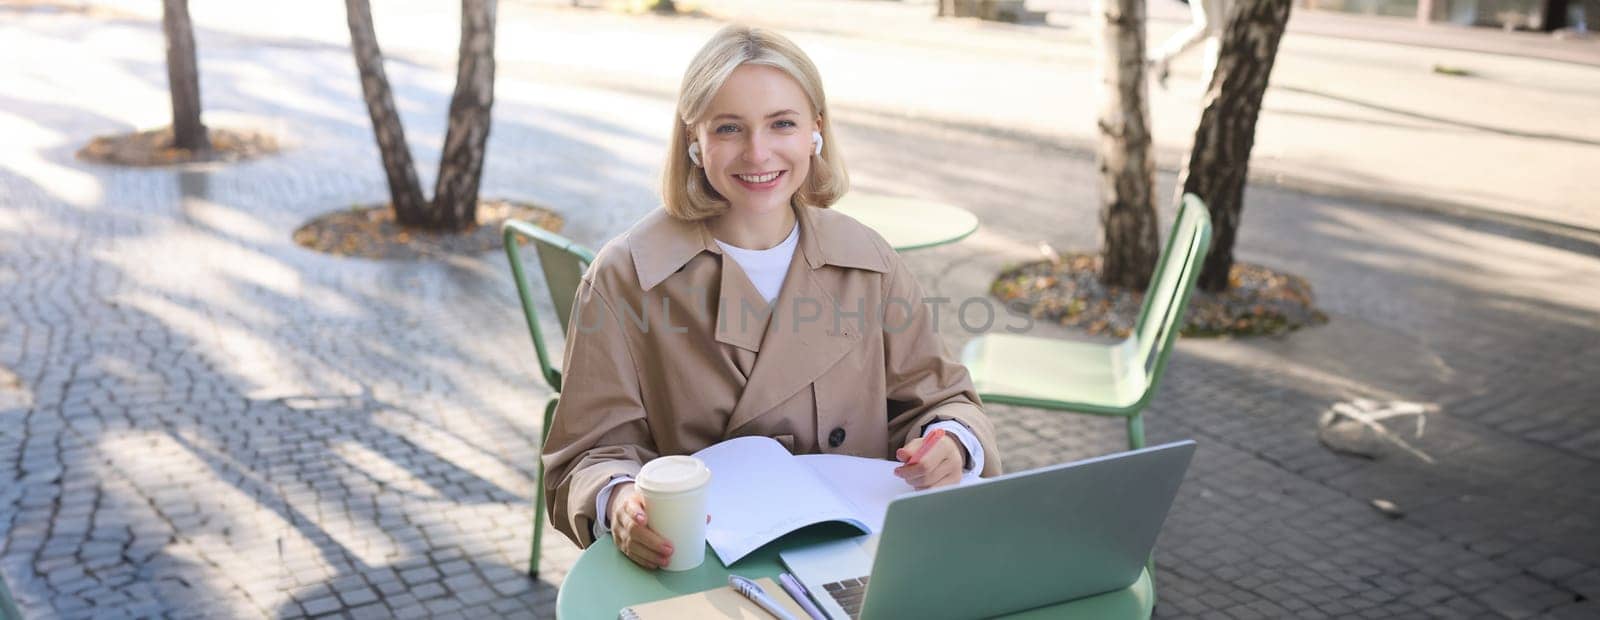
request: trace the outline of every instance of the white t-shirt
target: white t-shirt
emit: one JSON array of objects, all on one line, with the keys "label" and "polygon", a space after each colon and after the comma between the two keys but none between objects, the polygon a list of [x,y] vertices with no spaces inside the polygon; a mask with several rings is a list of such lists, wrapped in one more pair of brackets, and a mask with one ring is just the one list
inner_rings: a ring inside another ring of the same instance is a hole
[{"label": "white t-shirt", "polygon": [[774,247],[763,250],[753,250],[741,248],[716,240],[718,244],[727,256],[733,259],[745,273],[761,295],[770,304],[776,298],[784,282],[797,245],[799,229],[798,222],[784,240]]}]

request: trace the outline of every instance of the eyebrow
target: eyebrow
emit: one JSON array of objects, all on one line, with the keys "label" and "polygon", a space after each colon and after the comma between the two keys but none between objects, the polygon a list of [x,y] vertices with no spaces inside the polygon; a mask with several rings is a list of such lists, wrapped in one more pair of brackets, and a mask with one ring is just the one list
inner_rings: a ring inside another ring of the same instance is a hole
[{"label": "eyebrow", "polygon": [[[765,118],[770,119],[780,116],[798,114],[798,113],[790,109],[786,109],[780,111],[774,112],[766,116]],[[730,118],[736,120],[742,120],[742,117],[734,114],[724,113],[716,116],[711,120],[720,120],[724,118]]]}]

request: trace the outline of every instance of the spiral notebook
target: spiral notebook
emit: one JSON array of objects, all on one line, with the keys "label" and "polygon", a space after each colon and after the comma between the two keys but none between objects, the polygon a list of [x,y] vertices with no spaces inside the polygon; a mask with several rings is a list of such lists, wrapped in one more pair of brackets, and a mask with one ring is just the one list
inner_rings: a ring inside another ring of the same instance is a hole
[{"label": "spiral notebook", "polygon": [[[727,586],[701,592],[625,607],[619,612],[619,620],[689,620],[712,619],[769,620],[773,617],[748,599]],[[754,580],[780,605],[796,618],[808,618],[806,613],[771,577]]]}]

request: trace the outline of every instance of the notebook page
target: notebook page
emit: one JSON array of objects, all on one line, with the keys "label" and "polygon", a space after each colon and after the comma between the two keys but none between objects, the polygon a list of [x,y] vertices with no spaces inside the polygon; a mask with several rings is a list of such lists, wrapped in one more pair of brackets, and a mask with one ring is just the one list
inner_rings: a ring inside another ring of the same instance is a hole
[{"label": "notebook page", "polygon": [[[901,464],[897,461],[841,455],[816,454],[794,457],[800,462],[813,471],[817,478],[825,482],[836,496],[845,502],[872,534],[881,533],[889,503],[898,497],[916,490],[892,472]],[[958,484],[963,485],[979,479],[977,473],[965,473]]]},{"label": "notebook page", "polygon": [[880,533],[889,502],[900,495],[911,492],[913,488],[892,472],[900,464],[894,461],[843,455],[816,454],[794,457],[813,472],[817,478],[825,482],[835,495],[845,502],[871,533]]},{"label": "notebook page", "polygon": [[712,520],[707,529],[707,541],[724,565],[730,565],[761,546],[801,527],[828,521],[839,521],[865,528],[848,505],[843,502],[819,479],[776,441],[765,437],[742,437],[719,443],[695,453],[712,471],[708,504]]}]

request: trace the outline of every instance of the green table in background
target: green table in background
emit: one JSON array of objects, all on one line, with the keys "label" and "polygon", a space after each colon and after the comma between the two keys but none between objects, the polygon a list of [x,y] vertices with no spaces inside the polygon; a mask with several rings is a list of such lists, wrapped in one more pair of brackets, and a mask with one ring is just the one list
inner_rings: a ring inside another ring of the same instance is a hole
[{"label": "green table in background", "polygon": [[850,193],[833,206],[835,210],[849,215],[883,236],[897,252],[938,246],[956,242],[973,233],[978,227],[978,219],[972,212],[955,206],[921,199],[892,197],[873,194]]},{"label": "green table in background", "polygon": [[[777,553],[783,548],[813,544],[838,537],[803,531],[785,537],[754,552],[737,563],[735,570],[728,570],[708,547],[705,562],[698,568],[685,572],[646,571],[635,565],[616,549],[610,536],[603,536],[582,553],[565,578],[557,596],[557,617],[561,620],[616,620],[622,607],[725,586],[730,572],[751,578],[776,577],[782,570]],[[1148,573],[1143,573],[1133,585],[1125,589],[1014,614],[1006,617],[1028,619],[1080,619],[1149,618],[1153,605],[1153,594]]]}]

